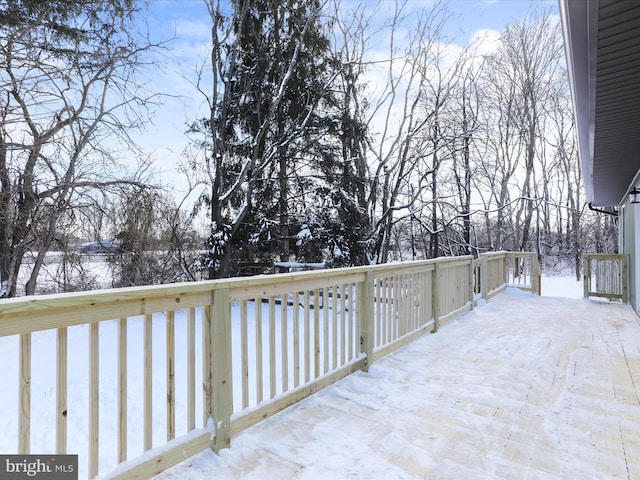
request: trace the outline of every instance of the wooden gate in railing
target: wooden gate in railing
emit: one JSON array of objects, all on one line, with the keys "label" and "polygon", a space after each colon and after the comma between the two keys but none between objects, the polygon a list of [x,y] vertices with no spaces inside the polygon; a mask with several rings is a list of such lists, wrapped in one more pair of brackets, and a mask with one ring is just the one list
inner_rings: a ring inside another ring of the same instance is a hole
[{"label": "wooden gate in railing", "polygon": [[[512,284],[536,292],[535,255],[497,252],[478,261],[469,256],[404,263],[155,286],[0,300],[0,361],[6,366],[18,365],[19,376],[0,376],[4,437],[0,437],[0,452],[26,454],[32,451],[79,454],[80,478],[101,475],[111,478],[147,478],[207,448],[227,448],[233,435],[357,370],[367,369],[376,359],[421,335],[435,331],[445,322],[473,308],[478,297],[488,298]],[[16,399],[4,403],[13,391]],[[11,445],[2,443],[2,438],[11,439]]]},{"label": "wooden gate in railing", "polygon": [[584,297],[600,297],[612,299],[619,299],[625,302],[629,301],[628,273],[629,254],[585,254],[583,257],[583,277]]}]

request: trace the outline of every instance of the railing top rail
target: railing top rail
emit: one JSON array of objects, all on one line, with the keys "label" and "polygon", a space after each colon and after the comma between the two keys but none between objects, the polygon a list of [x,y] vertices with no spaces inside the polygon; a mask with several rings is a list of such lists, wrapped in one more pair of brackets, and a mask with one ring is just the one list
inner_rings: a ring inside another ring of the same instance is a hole
[{"label": "railing top rail", "polygon": [[470,256],[452,257],[397,263],[286,273],[153,286],[145,286],[23,297],[0,300],[0,336],[17,334],[146,314],[212,304],[212,292],[219,289],[230,289],[233,298],[242,299],[278,294],[301,288],[317,288],[334,283],[356,282],[364,280],[364,275],[369,271],[379,278],[390,272],[400,271],[404,273],[433,270],[436,264],[449,264],[453,266],[471,262],[474,258]]},{"label": "railing top rail", "polygon": [[489,258],[498,257],[502,257],[506,256],[507,252],[505,251],[496,251],[494,252],[488,252],[481,254],[483,255],[480,256]]},{"label": "railing top rail", "polygon": [[523,252],[501,251],[497,251],[493,252],[487,252],[482,254],[481,257],[493,258],[500,257],[506,257],[510,258],[517,257],[534,257],[538,255],[534,252]]},{"label": "railing top rail", "polygon": [[587,253],[583,255],[583,258],[589,258],[606,260],[609,259],[613,260],[622,258],[627,257],[630,255],[628,254],[621,254],[601,253]]},{"label": "railing top rail", "polygon": [[174,296],[204,292],[225,288],[231,289],[246,286],[254,286],[264,284],[284,284],[312,278],[318,279],[342,276],[346,274],[365,273],[370,270],[377,271],[418,268],[429,266],[438,263],[470,261],[473,256],[443,257],[435,259],[340,268],[252,276],[158,285],[105,289],[11,298],[0,300],[0,320],[4,314],[19,310],[22,311],[32,309],[37,305],[46,308],[64,300],[65,306],[83,303],[91,305],[105,302],[124,301],[131,299]]},{"label": "railing top rail", "polygon": [[471,255],[465,255],[467,256],[445,257],[441,257],[433,259],[422,260],[402,262],[395,262],[364,267],[353,267],[356,268],[369,268],[373,269],[375,273],[379,271],[383,272],[386,270],[397,270],[400,266],[403,270],[410,268],[418,269],[422,267],[428,267],[440,263],[468,263],[475,258]]},{"label": "railing top rail", "polygon": [[92,306],[116,303],[126,303],[132,300],[140,300],[144,301],[156,298],[179,297],[193,294],[210,292],[214,290],[228,288],[236,288],[266,284],[286,284],[310,278],[319,279],[342,276],[347,273],[351,274],[360,271],[364,272],[373,267],[359,267],[308,271],[226,279],[209,280],[160,285],[107,289],[12,298],[0,300],[0,321],[8,315],[52,308],[72,308],[79,305]]},{"label": "railing top rail", "polygon": [[525,257],[537,257],[537,254],[534,252],[505,252],[506,257],[510,258]]}]

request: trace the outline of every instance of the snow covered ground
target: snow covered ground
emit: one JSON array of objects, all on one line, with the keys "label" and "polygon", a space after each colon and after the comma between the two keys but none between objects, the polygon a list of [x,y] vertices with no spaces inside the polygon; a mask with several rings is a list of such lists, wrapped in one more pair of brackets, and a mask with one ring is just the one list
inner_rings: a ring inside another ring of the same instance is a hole
[{"label": "snow covered ground", "polygon": [[559,275],[549,275],[543,274],[541,281],[541,292],[542,296],[558,297],[565,298],[582,298],[583,294],[583,284],[582,280],[576,281],[575,276]]},{"label": "snow covered ground", "polygon": [[[51,428],[55,423],[55,347],[54,332],[38,332],[33,335],[33,360],[31,449],[32,453],[52,453],[55,448],[55,429]],[[86,478],[88,406],[87,390],[88,328],[81,326],[69,329],[69,342],[74,348],[69,354],[69,427],[69,452],[80,454],[80,478]],[[18,339],[14,337],[0,338],[0,364],[13,374],[0,377],[0,411],[5,412],[0,418],[0,432],[8,432],[0,437],[0,452],[7,454],[17,453],[16,437],[18,429]],[[117,409],[115,389],[108,387],[116,384],[116,357],[114,353],[111,360],[101,361],[100,377],[101,381],[100,405],[101,473],[107,473],[114,465],[117,449],[116,443],[117,435],[114,419],[117,414]],[[142,400],[142,390],[131,386],[142,385],[142,355],[140,349],[142,333],[141,322],[132,321],[129,326],[129,433],[137,438],[141,438]],[[582,283],[565,276],[544,276],[542,282],[542,295],[577,298],[582,296]],[[117,331],[115,322],[102,322],[100,335],[101,349],[107,351],[116,345]],[[201,473],[190,467],[180,467],[166,478],[210,478],[212,472],[203,467]],[[158,425],[154,425],[154,444],[162,444],[165,433],[163,424],[164,414],[160,411],[153,417],[158,419]],[[232,450],[223,454],[224,462],[231,462],[235,455],[251,447],[242,447],[244,441],[234,439]],[[183,320],[176,316],[176,345],[179,349],[186,344]],[[204,453],[188,465],[200,465],[215,460],[209,453]],[[156,378],[164,378],[165,366],[161,357],[153,366],[160,372]],[[130,441],[129,448],[130,457],[141,453],[141,445]],[[342,426],[336,423],[334,431],[326,431],[327,438],[336,438],[340,436]],[[178,425],[182,425],[187,411],[179,408],[176,415]],[[153,330],[158,342],[164,342],[164,329]],[[164,384],[153,385],[157,391],[154,395],[162,399]],[[273,447],[280,449],[285,448],[293,440],[289,438]],[[379,386],[374,382],[368,384],[373,395],[379,390]],[[178,390],[186,388],[184,384],[177,384]],[[444,331],[442,336],[456,334]],[[178,352],[177,358],[183,358],[182,352]],[[179,430],[178,435],[187,433]],[[182,364],[175,367],[181,370]]]}]

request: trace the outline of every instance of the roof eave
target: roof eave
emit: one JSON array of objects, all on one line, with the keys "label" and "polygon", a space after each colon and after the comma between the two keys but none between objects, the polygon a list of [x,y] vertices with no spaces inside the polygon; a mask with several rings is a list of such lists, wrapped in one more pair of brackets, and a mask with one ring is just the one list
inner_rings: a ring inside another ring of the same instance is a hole
[{"label": "roof eave", "polygon": [[595,103],[596,60],[597,40],[597,24],[598,0],[586,2],[581,1],[559,0],[560,13],[563,31],[566,56],[579,149],[579,155],[588,202],[602,205],[594,195],[593,173],[594,159]]}]

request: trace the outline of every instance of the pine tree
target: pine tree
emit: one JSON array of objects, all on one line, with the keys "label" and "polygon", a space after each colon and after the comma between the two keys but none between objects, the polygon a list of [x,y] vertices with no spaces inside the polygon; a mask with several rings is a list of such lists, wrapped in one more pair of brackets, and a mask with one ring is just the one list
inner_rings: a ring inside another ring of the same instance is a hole
[{"label": "pine tree", "polygon": [[331,86],[335,77],[335,67],[329,54],[329,42],[322,33],[319,2],[292,0],[277,2],[256,0],[233,2],[233,13],[224,16],[219,7],[211,5],[214,33],[213,72],[218,81],[213,87],[212,118],[194,124],[193,131],[209,131],[211,140],[201,143],[209,151],[207,160],[211,179],[211,191],[202,198],[211,208],[212,229],[204,265],[209,270],[210,278],[234,274],[233,263],[242,260],[251,260],[257,255],[273,260],[278,252],[281,260],[289,260],[291,252],[290,240],[304,222],[305,209],[303,195],[297,195],[311,188],[315,157],[326,156],[333,148],[327,137],[333,127]]}]

